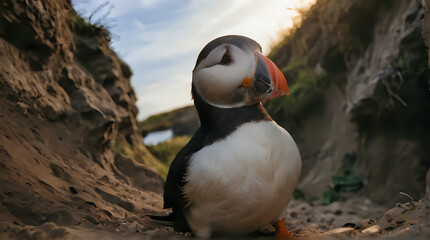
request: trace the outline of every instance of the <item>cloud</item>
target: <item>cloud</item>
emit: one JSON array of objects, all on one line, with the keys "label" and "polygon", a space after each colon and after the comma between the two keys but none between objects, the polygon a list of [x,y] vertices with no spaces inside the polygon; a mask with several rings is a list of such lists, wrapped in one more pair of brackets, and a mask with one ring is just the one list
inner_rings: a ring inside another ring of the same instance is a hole
[{"label": "cloud", "polygon": [[[191,89],[190,82],[184,82],[182,81],[188,77],[177,75],[179,76],[174,76],[170,79],[162,82],[159,82],[148,85],[144,88],[140,89],[137,93],[138,97],[137,105],[139,106],[139,118],[144,119],[148,117],[152,114],[161,112],[173,109],[181,106],[190,105],[193,103],[191,99]],[[172,104],[172,99],[181,99],[181,101],[174,104]]]},{"label": "cloud", "polygon": [[[191,80],[191,72],[194,67],[195,61],[200,50],[211,40],[222,35],[235,34],[244,35],[254,39],[262,45],[264,53],[268,53],[270,44],[278,37],[280,30],[291,26],[293,17],[299,13],[287,9],[303,5],[312,0],[274,0],[270,1],[252,0],[215,0],[140,0],[140,5],[133,1],[114,0],[110,1],[114,6],[109,16],[116,19],[116,26],[111,30],[120,37],[111,44],[119,54],[133,69],[132,83],[138,96],[137,104],[140,110],[139,118],[141,119],[155,113],[192,103],[189,96]],[[106,1],[100,0],[87,1],[87,5],[79,4],[82,0],[73,0],[75,7],[94,8]]]},{"label": "cloud", "polygon": [[140,29],[144,29],[145,28],[145,24],[144,24],[140,21],[136,19],[133,21],[135,25],[136,26]]},{"label": "cloud", "polygon": [[145,8],[150,8],[157,4],[158,4],[162,1],[158,0],[140,0],[141,5]]}]

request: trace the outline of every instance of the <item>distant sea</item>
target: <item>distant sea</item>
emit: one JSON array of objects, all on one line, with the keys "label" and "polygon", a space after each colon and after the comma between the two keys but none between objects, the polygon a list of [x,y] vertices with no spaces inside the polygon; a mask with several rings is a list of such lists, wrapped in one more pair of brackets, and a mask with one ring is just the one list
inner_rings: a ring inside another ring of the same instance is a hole
[{"label": "distant sea", "polygon": [[172,129],[168,129],[166,130],[158,131],[149,133],[148,135],[143,138],[144,144],[147,145],[156,145],[162,142],[168,141],[168,140],[172,139],[174,134]]}]

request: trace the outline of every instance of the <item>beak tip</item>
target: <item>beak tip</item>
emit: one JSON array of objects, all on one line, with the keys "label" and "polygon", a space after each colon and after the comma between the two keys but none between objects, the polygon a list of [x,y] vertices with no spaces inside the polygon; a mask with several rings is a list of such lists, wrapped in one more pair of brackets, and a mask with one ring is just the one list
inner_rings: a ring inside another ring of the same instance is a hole
[{"label": "beak tip", "polygon": [[271,85],[278,91],[275,91],[264,100],[268,100],[279,96],[285,94],[285,95],[289,95],[289,91],[287,82],[285,77],[280,69],[269,59],[260,53],[259,52],[258,56],[262,61],[266,67],[269,73],[270,77]]}]

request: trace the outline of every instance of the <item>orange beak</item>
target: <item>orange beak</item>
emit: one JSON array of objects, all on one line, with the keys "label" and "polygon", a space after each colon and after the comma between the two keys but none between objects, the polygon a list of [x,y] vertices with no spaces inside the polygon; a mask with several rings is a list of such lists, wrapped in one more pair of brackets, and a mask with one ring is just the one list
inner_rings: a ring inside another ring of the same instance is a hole
[{"label": "orange beak", "polygon": [[288,84],[284,76],[277,66],[269,59],[263,55],[259,52],[256,52],[257,64],[256,71],[254,75],[254,82],[257,93],[259,96],[260,101],[265,101],[279,96],[283,94],[283,93],[287,95],[289,94]]}]

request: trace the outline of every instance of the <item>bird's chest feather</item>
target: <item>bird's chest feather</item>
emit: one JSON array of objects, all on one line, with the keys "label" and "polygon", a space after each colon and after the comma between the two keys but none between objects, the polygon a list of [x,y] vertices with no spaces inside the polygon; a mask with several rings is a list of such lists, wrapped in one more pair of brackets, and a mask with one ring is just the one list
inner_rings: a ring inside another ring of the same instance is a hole
[{"label": "bird's chest feather", "polygon": [[287,132],[272,121],[261,121],[243,124],[234,132],[224,139],[203,148],[191,157],[186,177],[186,183],[183,192],[189,203],[198,213],[192,213],[197,220],[200,214],[223,215],[235,219],[244,218],[252,208],[260,208],[269,207],[274,204],[282,205],[273,211],[281,211],[284,207],[299,178],[301,167],[300,156],[295,142]]}]

